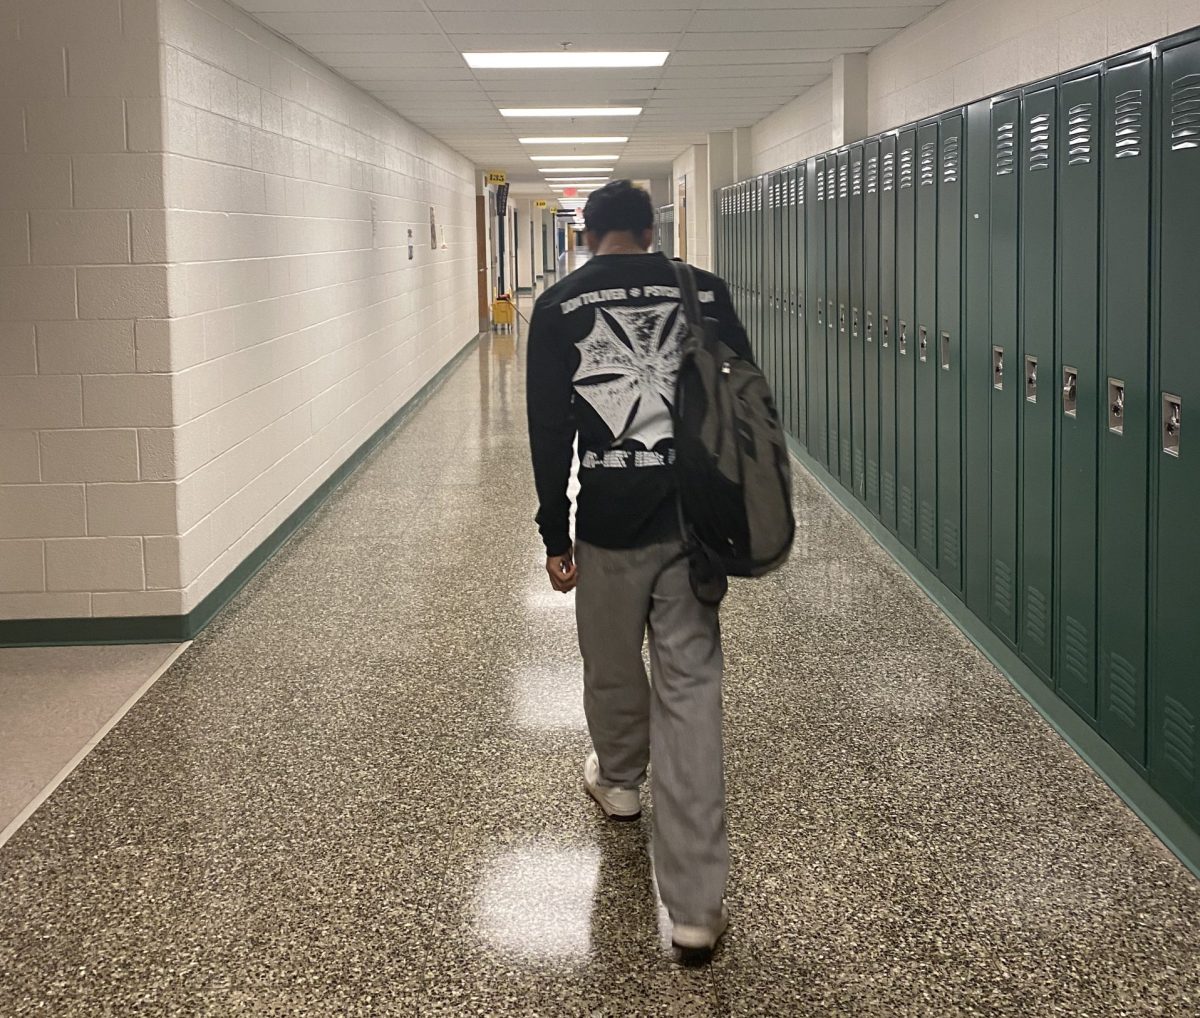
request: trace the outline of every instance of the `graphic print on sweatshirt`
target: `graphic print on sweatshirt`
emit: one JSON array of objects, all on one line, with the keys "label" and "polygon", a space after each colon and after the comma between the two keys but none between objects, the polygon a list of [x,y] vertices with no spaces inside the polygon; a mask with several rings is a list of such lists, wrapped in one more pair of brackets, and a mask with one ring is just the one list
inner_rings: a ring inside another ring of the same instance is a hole
[{"label": "graphic print on sweatshirt", "polygon": [[[590,333],[579,343],[580,365],[573,377],[575,392],[593,408],[613,435],[613,447],[636,441],[647,453],[673,436],[671,409],[687,321],[676,301],[639,306],[609,306],[593,308],[594,320]],[[609,454],[602,460],[592,452],[585,457],[583,466],[659,466],[668,462],[664,457],[644,455],[636,451],[632,457],[626,452]]]}]

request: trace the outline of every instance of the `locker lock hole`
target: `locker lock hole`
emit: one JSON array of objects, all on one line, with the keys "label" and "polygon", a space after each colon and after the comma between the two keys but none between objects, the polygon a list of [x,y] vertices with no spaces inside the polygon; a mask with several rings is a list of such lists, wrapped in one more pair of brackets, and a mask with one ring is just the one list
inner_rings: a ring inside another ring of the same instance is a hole
[{"label": "locker lock hole", "polygon": [[1038,359],[1034,356],[1026,356],[1025,361],[1025,369],[1026,386],[1025,397],[1028,402],[1033,403],[1037,403],[1038,385]]},{"label": "locker lock hole", "polygon": [[873,342],[874,335],[873,330],[874,321],[873,320],[873,312],[869,309],[866,313],[865,330],[865,336],[868,343]]},{"label": "locker lock hole", "polygon": [[1125,385],[1121,379],[1110,378],[1108,385],[1109,431],[1115,434],[1122,435],[1124,430]]},{"label": "locker lock hole", "polygon": [[846,331],[846,310],[845,305],[839,305],[838,324],[839,322],[839,331],[844,332]]},{"label": "locker lock hole", "polygon": [[1063,366],[1063,387],[1062,391],[1064,415],[1074,418],[1077,417],[1077,390],[1078,374],[1077,369],[1069,366]]},{"label": "locker lock hole", "polygon": [[882,345],[885,349],[889,347],[890,335],[890,319],[888,315],[882,315]]},{"label": "locker lock hole", "polygon": [[898,350],[901,355],[907,355],[907,322],[899,321],[898,344]]},{"label": "locker lock hole", "polygon": [[859,313],[858,308],[854,307],[851,312],[851,333],[853,337],[857,338],[859,331]]},{"label": "locker lock hole", "polygon": [[998,390],[1002,390],[1004,386],[1004,351],[1002,347],[994,346],[993,351],[992,376],[993,380],[993,387]]},{"label": "locker lock hole", "polygon": [[928,361],[928,332],[926,326],[919,326],[919,357],[921,362],[924,363]]},{"label": "locker lock hole", "polygon": [[949,332],[944,331],[940,333],[940,365],[942,370],[950,371],[951,363],[951,337]]},{"label": "locker lock hole", "polygon": [[1182,421],[1181,398],[1175,394],[1163,393],[1163,450],[1166,454],[1176,457],[1180,456],[1180,446]]}]

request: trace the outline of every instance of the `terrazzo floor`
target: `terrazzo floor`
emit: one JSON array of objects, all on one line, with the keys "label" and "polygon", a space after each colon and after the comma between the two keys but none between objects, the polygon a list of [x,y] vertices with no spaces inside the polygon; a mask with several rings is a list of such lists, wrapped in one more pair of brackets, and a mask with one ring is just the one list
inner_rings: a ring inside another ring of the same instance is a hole
[{"label": "terrazzo floor", "polygon": [[726,604],[727,763],[733,866],[728,940],[707,971],[675,966],[647,855],[650,823],[610,824],[581,792],[578,773],[587,748],[571,599],[552,594],[544,578],[525,443],[520,338],[485,340],[419,412],[328,502],[182,656],[0,852],[0,1015],[101,1015],[946,1016],[1188,1016],[1200,1013],[1200,885],[808,475],[796,476],[798,542],[790,565],[768,579],[736,586]]}]

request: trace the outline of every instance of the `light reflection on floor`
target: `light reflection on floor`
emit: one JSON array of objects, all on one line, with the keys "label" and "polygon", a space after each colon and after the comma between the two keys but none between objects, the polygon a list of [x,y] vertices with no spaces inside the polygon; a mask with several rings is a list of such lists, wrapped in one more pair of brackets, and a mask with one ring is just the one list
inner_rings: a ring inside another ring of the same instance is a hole
[{"label": "light reflection on floor", "polygon": [[571,669],[555,664],[543,666],[525,666],[516,671],[512,677],[514,723],[521,728],[587,730],[583,704],[582,667]]}]

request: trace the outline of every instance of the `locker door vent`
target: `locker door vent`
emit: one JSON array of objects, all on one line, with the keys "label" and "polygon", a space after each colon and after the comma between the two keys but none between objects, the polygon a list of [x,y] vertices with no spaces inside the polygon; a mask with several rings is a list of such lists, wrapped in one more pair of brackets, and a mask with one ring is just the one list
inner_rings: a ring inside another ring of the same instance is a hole
[{"label": "locker door vent", "polygon": [[805,205],[806,189],[806,178],[803,176],[797,176],[796,180],[797,204],[801,206]]},{"label": "locker door vent", "polygon": [[1027,586],[1026,591],[1025,614],[1025,631],[1027,636],[1039,646],[1044,646],[1047,632],[1047,607],[1045,595],[1039,590],[1032,586]]},{"label": "locker door vent", "polygon": [[1117,653],[1109,653],[1108,682],[1108,705],[1111,713],[1130,727],[1136,723],[1136,671],[1130,662]]},{"label": "locker door vent", "polygon": [[912,148],[906,148],[900,151],[899,162],[899,186],[902,190],[913,186],[914,178],[914,154]]},{"label": "locker door vent", "polygon": [[1050,114],[1037,114],[1031,118],[1029,125],[1029,133],[1028,142],[1029,148],[1028,167],[1030,171],[1047,170],[1050,164]]},{"label": "locker door vent", "polygon": [[1196,738],[1195,721],[1191,712],[1173,697],[1165,696],[1163,707],[1164,716],[1162,733],[1164,759],[1191,781],[1195,779]]},{"label": "locker door vent", "polygon": [[959,136],[952,136],[945,139],[943,145],[942,162],[942,179],[944,183],[952,183],[958,181],[960,162]]},{"label": "locker door vent", "polygon": [[1189,74],[1175,80],[1171,83],[1170,127],[1172,151],[1200,148],[1200,74]]},{"label": "locker door vent", "polygon": [[922,500],[919,512],[919,521],[920,543],[921,547],[934,548],[936,540],[936,514],[932,505]]},{"label": "locker door vent", "polygon": [[936,179],[936,142],[932,141],[922,143],[920,157],[920,186],[932,186]]},{"label": "locker door vent", "polygon": [[1068,166],[1090,164],[1092,156],[1094,103],[1086,102],[1071,107],[1068,112]]},{"label": "locker door vent", "polygon": [[960,563],[960,535],[958,523],[952,519],[945,519],[942,524],[942,542],[940,550],[940,554],[943,564],[947,569],[957,571]]},{"label": "locker door vent", "polygon": [[838,193],[840,198],[846,198],[848,194],[848,166],[844,163],[838,167],[838,178],[839,188]]},{"label": "locker door vent", "polygon": [[836,196],[836,176],[837,170],[836,165],[830,165],[827,170],[826,193],[828,199],[833,200]]},{"label": "locker door vent", "polygon": [[1015,129],[1013,121],[1000,124],[996,129],[994,160],[996,176],[1013,174],[1015,162]]},{"label": "locker door vent", "polygon": [[993,559],[993,604],[999,614],[1006,618],[1012,615],[1012,578],[1011,569],[1002,560]]},{"label": "locker door vent", "polygon": [[868,458],[867,464],[866,483],[867,499],[873,503],[878,499],[880,479],[879,474],[879,467],[877,461]]},{"label": "locker door vent", "polygon": [[1076,619],[1068,615],[1064,618],[1063,633],[1063,653],[1062,662],[1064,671],[1077,681],[1086,684],[1091,680],[1092,669],[1090,663],[1090,642],[1088,628]]},{"label": "locker door vent", "polygon": [[797,187],[796,186],[796,178],[793,174],[788,177],[787,192],[787,203],[790,207],[796,204]]},{"label": "locker door vent", "polygon": [[819,203],[825,201],[825,184],[824,173],[818,169],[816,176],[816,183],[817,187],[816,196],[816,201]]},{"label": "locker door vent", "polygon": [[1125,91],[1117,96],[1114,123],[1114,135],[1115,159],[1140,157],[1142,150],[1144,109],[1143,93],[1141,89]]},{"label": "locker door vent", "polygon": [[893,190],[895,185],[895,156],[893,152],[888,152],[884,154],[882,164],[882,181],[881,188],[883,192],[888,192]]},{"label": "locker door vent", "polygon": [[914,526],[914,498],[913,491],[908,486],[902,485],[900,490],[899,513],[900,526],[907,531]]},{"label": "locker door vent", "polygon": [[877,194],[879,181],[879,161],[877,156],[870,156],[867,161],[866,176],[866,194]]},{"label": "locker door vent", "polygon": [[896,499],[896,486],[894,473],[884,470],[882,477],[882,500],[885,505],[890,506],[894,504]]},{"label": "locker door vent", "polygon": [[862,193],[863,183],[863,171],[862,160],[857,160],[852,167],[852,194],[859,197]]}]

